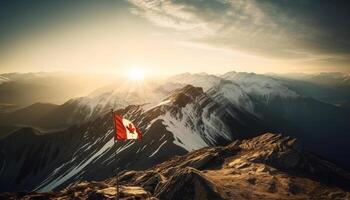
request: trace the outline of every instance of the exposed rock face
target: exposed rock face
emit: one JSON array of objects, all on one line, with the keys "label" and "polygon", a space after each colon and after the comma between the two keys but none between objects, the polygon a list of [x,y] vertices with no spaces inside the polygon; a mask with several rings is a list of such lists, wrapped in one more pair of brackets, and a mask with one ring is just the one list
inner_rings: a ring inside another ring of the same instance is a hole
[{"label": "exposed rock face", "polygon": [[[102,182],[83,182],[78,184],[77,184],[67,188],[61,191],[53,193],[26,193],[22,192],[18,193],[4,193],[0,195],[0,199],[26,199],[30,200],[39,199],[77,199],[100,200],[115,199],[117,192],[116,186],[109,185]],[[119,196],[121,200],[138,199],[140,200],[145,199],[156,199],[151,197],[151,194],[143,189],[142,187],[120,186],[119,190],[120,192]]]},{"label": "exposed rock face", "polygon": [[199,171],[192,168],[187,167],[178,171],[166,182],[158,187],[155,193],[155,196],[160,199],[169,200],[173,199],[184,200],[189,199],[204,200],[208,200],[223,199],[217,189],[214,183],[209,180],[206,176]]},{"label": "exposed rock face", "polygon": [[[225,147],[206,147],[182,156],[177,156],[146,171],[124,171],[119,175],[121,199],[173,199],[179,200],[186,199],[274,199],[284,200],[299,199],[350,199],[350,177],[349,173],[339,168],[333,164],[303,150],[296,139],[276,134],[267,133],[249,140],[236,141]],[[0,198],[9,199],[43,199],[47,198],[60,199],[74,198],[79,199],[110,199],[115,197],[116,191],[116,177],[100,182],[83,182],[54,193],[28,193],[2,194]]]},{"label": "exposed rock face", "polygon": [[166,99],[174,102],[174,105],[176,105],[180,107],[184,107],[191,102],[195,101],[195,98],[199,96],[204,94],[203,91],[203,89],[199,87],[193,87],[192,85],[188,85],[183,88],[176,90],[173,95],[170,96]]}]

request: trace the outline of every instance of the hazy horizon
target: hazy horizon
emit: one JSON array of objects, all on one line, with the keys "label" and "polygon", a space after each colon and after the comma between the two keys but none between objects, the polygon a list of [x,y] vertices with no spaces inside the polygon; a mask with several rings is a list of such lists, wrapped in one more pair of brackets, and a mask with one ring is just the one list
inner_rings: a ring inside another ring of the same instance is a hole
[{"label": "hazy horizon", "polygon": [[[180,75],[186,74],[197,75],[204,74],[211,75],[219,77],[231,72],[252,74],[272,76],[275,75],[281,77],[286,77],[295,78],[307,76],[331,75],[337,75],[346,77],[350,75],[350,73],[335,71],[306,72],[288,72],[284,73],[272,72],[266,72],[260,73],[249,71],[240,71],[230,70],[225,72],[219,73],[212,73],[203,71],[195,72],[186,72],[186,71],[175,73],[170,73],[158,74],[146,68],[142,68],[142,80],[136,80],[139,81],[163,81],[169,78]],[[0,75],[8,75],[12,74],[27,75],[33,74],[34,75],[40,74],[48,76],[61,77],[65,77],[69,80],[75,79],[78,78],[78,79],[90,78],[95,77],[96,80],[101,80],[105,79],[104,82],[100,81],[98,85],[102,87],[101,82],[107,84],[121,79],[130,81],[132,74],[130,74],[133,69],[132,67],[131,70],[127,70],[120,73],[116,72],[105,72],[101,71],[97,72],[85,71],[58,70],[54,71],[34,71],[22,72],[14,71],[10,72],[0,73]]]}]

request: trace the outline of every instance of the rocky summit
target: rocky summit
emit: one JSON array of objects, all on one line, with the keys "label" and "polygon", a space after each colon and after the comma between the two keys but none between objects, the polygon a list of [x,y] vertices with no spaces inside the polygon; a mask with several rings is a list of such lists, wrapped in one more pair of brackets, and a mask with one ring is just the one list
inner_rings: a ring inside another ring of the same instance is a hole
[{"label": "rocky summit", "polygon": [[[182,156],[176,156],[169,160],[144,171],[124,171],[119,174],[120,189],[119,195],[121,200],[132,199],[170,199],[182,200],[193,199],[197,200],[234,199],[286,199],[350,199],[350,174],[333,164],[312,153],[305,151],[296,139],[278,134],[267,133],[248,140],[237,140],[227,146],[213,147],[208,147],[197,150]],[[60,191],[43,193],[28,192],[2,193],[0,199],[114,199],[117,193],[116,184],[116,177],[105,180],[93,182],[82,182],[76,183]]]}]

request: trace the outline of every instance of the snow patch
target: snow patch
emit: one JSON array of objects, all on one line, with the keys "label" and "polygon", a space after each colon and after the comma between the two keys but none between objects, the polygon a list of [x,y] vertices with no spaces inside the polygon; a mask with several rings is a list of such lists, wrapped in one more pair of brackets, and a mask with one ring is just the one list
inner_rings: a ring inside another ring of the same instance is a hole
[{"label": "snow patch", "polygon": [[150,156],[147,157],[153,157],[160,149],[167,141],[166,139]]},{"label": "snow patch", "polygon": [[174,118],[168,113],[166,113],[162,118],[164,124],[169,132],[173,133],[174,137],[180,139],[178,140],[174,140],[174,144],[175,144],[181,147],[190,152],[191,151],[199,149],[208,146],[202,138],[188,126],[185,120],[181,120],[181,121]]}]

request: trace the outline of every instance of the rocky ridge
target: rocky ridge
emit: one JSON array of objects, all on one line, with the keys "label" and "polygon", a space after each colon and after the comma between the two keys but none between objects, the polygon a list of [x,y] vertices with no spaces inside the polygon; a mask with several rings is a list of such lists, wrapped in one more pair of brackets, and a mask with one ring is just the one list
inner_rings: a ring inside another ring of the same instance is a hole
[{"label": "rocky ridge", "polygon": [[[120,188],[120,199],[250,199],[350,199],[350,174],[333,164],[320,158],[316,155],[303,150],[297,139],[277,134],[267,133],[249,140],[238,140],[226,146],[202,148],[182,156],[178,156],[144,171],[124,171],[119,174]],[[116,191],[116,177],[102,181],[96,182],[84,182],[76,183],[58,192],[38,193],[27,193],[23,192],[13,193],[4,193],[0,195],[0,199],[104,199],[111,199],[115,197]]]}]

